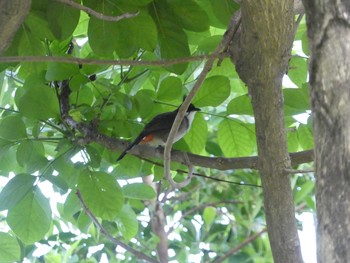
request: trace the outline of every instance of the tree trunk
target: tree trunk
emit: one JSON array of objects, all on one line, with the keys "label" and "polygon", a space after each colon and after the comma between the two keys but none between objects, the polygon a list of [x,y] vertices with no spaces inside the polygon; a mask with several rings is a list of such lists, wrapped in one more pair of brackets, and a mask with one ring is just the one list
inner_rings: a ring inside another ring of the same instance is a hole
[{"label": "tree trunk", "polygon": [[1,27],[0,34],[0,54],[10,45],[11,41],[17,30],[20,26],[29,12],[31,5],[31,0],[0,0],[0,29]]},{"label": "tree trunk", "polygon": [[349,43],[350,37],[350,3],[346,1],[314,1],[304,1],[307,18],[308,34],[310,42],[311,57],[310,64],[310,78],[315,147],[316,185],[316,198],[318,223],[317,232],[318,249],[317,250],[318,262],[347,262],[350,258],[350,149],[350,92],[349,88],[350,78],[350,47]]},{"label": "tree trunk", "polygon": [[283,106],[282,79],[287,69],[292,42],[294,38],[293,16],[293,0],[274,1],[270,0],[259,1],[247,0],[241,2],[242,20],[242,28],[240,42],[240,50],[236,65],[240,76],[248,86],[251,95],[255,118],[259,160],[259,169],[261,174],[264,197],[264,203],[268,232],[274,260],[275,262],[288,263],[302,262],[302,258],[296,225],[294,205],[289,176],[286,171],[290,166],[290,160],[287,148]]}]

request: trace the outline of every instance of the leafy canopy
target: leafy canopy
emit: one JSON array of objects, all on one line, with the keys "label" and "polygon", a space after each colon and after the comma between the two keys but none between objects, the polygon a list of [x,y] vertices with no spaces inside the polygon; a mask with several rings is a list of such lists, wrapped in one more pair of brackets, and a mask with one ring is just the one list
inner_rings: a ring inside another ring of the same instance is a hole
[{"label": "leafy canopy", "polygon": [[[68,79],[71,91],[69,116],[77,123],[94,123],[100,133],[114,138],[131,139],[136,137],[145,123],[159,113],[174,110],[192,87],[203,65],[202,61],[189,62],[185,58],[181,63],[165,66],[115,66],[96,64],[80,65],[58,62],[28,62],[0,64],[0,175],[8,180],[0,194],[0,209],[10,231],[0,233],[0,262],[19,261],[25,257],[31,259],[38,244],[51,246],[50,252],[42,256],[48,261],[84,262],[90,247],[103,243],[103,248],[93,254],[91,261],[98,262],[103,254],[115,263],[115,257],[133,262],[138,262],[132,252],[115,252],[115,245],[101,235],[85,212],[75,193],[79,190],[87,207],[102,223],[111,235],[139,250],[151,256],[159,240],[152,230],[149,216],[153,209],[150,204],[169,187],[163,179],[163,168],[157,164],[128,155],[116,165],[115,160],[121,149],[112,150],[97,143],[80,144],[81,132],[65,123],[61,116],[59,84]],[[221,39],[232,13],[240,7],[232,1],[158,0],[89,0],[83,1],[84,6],[109,16],[138,12],[137,16],[117,22],[102,20],[56,1],[33,0],[31,11],[3,56],[55,56],[97,59],[127,59],[131,61],[148,61],[190,57],[211,53]],[[172,192],[162,205],[169,226],[172,230],[167,244],[179,262],[186,262],[191,254],[199,255],[205,262],[228,251],[230,247],[238,245],[251,231],[260,231],[264,226],[264,216],[260,189],[195,177],[187,187]],[[239,79],[234,67],[229,59],[225,59],[212,69],[193,102],[202,112],[197,114],[190,131],[174,148],[205,156],[222,157],[238,157],[256,155],[256,146],[253,113],[247,89]],[[313,148],[310,122],[300,122],[293,116],[310,111],[306,83],[307,77],[306,58],[291,58],[291,68],[288,75],[296,87],[284,89],[285,101],[286,126],[290,128],[288,134],[288,145],[290,152]],[[231,257],[233,262],[247,260],[258,262],[271,258],[267,237],[263,235]],[[202,175],[238,182],[261,184],[257,174],[250,169],[222,171],[197,167],[196,172]],[[295,176],[294,183],[297,205],[306,203],[308,208],[314,209],[313,199],[308,195],[313,189],[313,183]],[[175,181],[183,181],[187,175],[179,170],[188,170],[185,166],[173,162],[172,168]],[[153,174],[157,188],[142,182],[141,177]],[[296,39],[305,43],[305,26],[300,26]],[[53,193],[65,196],[58,203]],[[51,183],[53,191],[48,191],[47,181]],[[72,53],[67,52],[72,42]]]}]

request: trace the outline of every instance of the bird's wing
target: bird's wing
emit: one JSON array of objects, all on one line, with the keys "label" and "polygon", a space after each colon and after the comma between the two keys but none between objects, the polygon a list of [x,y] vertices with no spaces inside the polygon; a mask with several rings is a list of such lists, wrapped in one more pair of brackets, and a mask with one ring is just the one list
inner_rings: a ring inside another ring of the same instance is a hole
[{"label": "bird's wing", "polygon": [[137,144],[146,136],[150,134],[170,130],[175,119],[177,113],[177,109],[176,111],[164,113],[156,116],[147,124],[145,126],[141,133],[137,136],[135,140],[131,143],[128,146],[121,154],[118,158],[117,161],[121,160],[127,153],[127,152]]},{"label": "bird's wing", "polygon": [[155,117],[145,126],[143,132],[141,132],[145,135],[152,133],[154,133],[164,131],[170,131],[171,128],[174,122],[177,112],[178,111],[172,111],[174,112],[169,112],[161,114]]}]

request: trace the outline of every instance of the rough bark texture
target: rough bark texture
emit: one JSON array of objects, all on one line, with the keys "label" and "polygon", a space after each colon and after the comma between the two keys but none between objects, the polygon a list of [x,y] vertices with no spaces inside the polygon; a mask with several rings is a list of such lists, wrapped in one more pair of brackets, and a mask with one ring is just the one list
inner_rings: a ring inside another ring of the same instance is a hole
[{"label": "rough bark texture", "polygon": [[294,29],[293,0],[287,0],[274,1],[270,0],[257,1],[252,0],[241,1],[242,25],[239,56],[236,60],[236,66],[241,78],[245,81],[250,91],[255,117],[258,151],[258,164],[261,175],[264,197],[264,203],[268,232],[274,260],[275,262],[288,263],[302,262],[300,247],[296,226],[294,205],[289,176],[285,171],[290,167],[290,160],[287,148],[284,120],[282,85],[282,78],[287,69],[292,42],[294,38]]},{"label": "rough bark texture", "polygon": [[350,92],[349,88],[350,78],[350,46],[349,42],[350,36],[350,1],[338,1],[314,0],[312,1],[304,1],[306,14],[311,53],[310,70],[311,98],[312,102],[315,146],[316,184],[316,196],[318,227],[317,232],[318,252],[318,262],[330,263],[335,262],[348,262],[350,258],[350,149]]},{"label": "rough bark texture", "polygon": [[20,25],[21,25],[28,13],[30,9],[31,4],[31,0],[0,0],[0,29],[1,27],[0,34],[0,54],[8,47],[12,40],[12,39]]}]

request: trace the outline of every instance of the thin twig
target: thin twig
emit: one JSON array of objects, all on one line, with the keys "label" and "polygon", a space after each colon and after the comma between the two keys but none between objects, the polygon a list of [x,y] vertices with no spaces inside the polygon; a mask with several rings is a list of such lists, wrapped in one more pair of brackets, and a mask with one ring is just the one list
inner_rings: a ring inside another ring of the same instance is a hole
[{"label": "thin twig", "polygon": [[314,169],[285,169],[286,172],[291,174],[302,173],[313,173],[315,172]]},{"label": "thin twig", "polygon": [[105,15],[94,10],[86,6],[84,6],[71,0],[56,0],[56,1],[70,6],[76,9],[86,12],[86,13],[99,19],[102,20],[113,22],[116,22],[121,20],[124,19],[136,17],[138,14],[139,16],[139,11],[133,14],[131,13],[125,13],[121,15],[117,16],[111,16]]},{"label": "thin twig", "polygon": [[7,111],[7,112],[11,112],[15,113],[20,114],[20,112],[16,110],[13,109],[0,106],[0,110]]},{"label": "thin twig", "polygon": [[205,64],[203,69],[199,75],[196,82],[179,109],[176,117],[173,124],[166,143],[164,151],[164,169],[165,177],[171,185],[173,181],[170,175],[171,150],[174,140],[176,134],[178,130],[188,108],[193,98],[203,83],[207,75],[211,69],[214,63],[215,59],[219,57],[221,51],[225,49],[230,42],[234,35],[237,31],[239,27],[240,23],[238,23],[235,27],[232,22],[236,16],[232,15],[229,26],[222,40],[209,57]]},{"label": "thin twig", "polygon": [[[194,172],[192,172],[193,175],[198,177],[202,177],[210,180],[227,183],[237,185],[243,186],[260,187],[260,188],[263,186],[259,185],[242,182],[238,182],[222,179],[215,177],[205,175],[200,173]],[[140,157],[140,159],[160,167],[164,167],[164,163],[160,163],[149,159]],[[176,172],[184,174],[189,174],[189,172],[181,169],[177,169]],[[187,155],[188,157],[188,153],[186,153]]]},{"label": "thin twig", "polygon": [[295,37],[296,33],[301,22],[304,15],[303,13],[299,15],[296,22],[295,23],[294,28],[294,32],[293,37]]},{"label": "thin twig", "polygon": [[173,189],[180,189],[185,187],[190,183],[193,176],[193,166],[189,161],[189,159],[187,153],[184,154],[185,160],[185,161],[187,164],[188,170],[188,174],[187,178],[183,181],[179,183],[175,182],[171,177],[171,180],[168,180],[170,184]]},{"label": "thin twig", "polygon": [[78,191],[77,189],[76,194],[82,206],[84,211],[90,218],[102,234],[110,241],[114,244],[118,246],[120,246],[131,253],[138,258],[149,262],[155,263],[159,263],[158,261],[152,258],[141,252],[136,250],[117,239],[110,235],[106,229],[105,229],[94,215],[87,206],[83,199],[81,194],[79,190]]},{"label": "thin twig", "polygon": [[197,55],[199,56],[194,56],[178,58],[174,59],[164,59],[156,61],[142,60],[134,61],[136,60],[130,60],[98,59],[78,58],[74,57],[52,56],[8,56],[0,57],[0,63],[25,62],[58,62],[75,64],[80,65],[108,65],[131,66],[169,66],[186,62],[200,61],[204,59],[208,58],[208,55]]},{"label": "thin twig", "polygon": [[268,230],[265,228],[259,232],[255,234],[250,236],[237,246],[231,249],[226,253],[222,256],[214,260],[212,263],[218,263],[222,262],[234,254],[238,252],[244,247],[256,239]]}]

